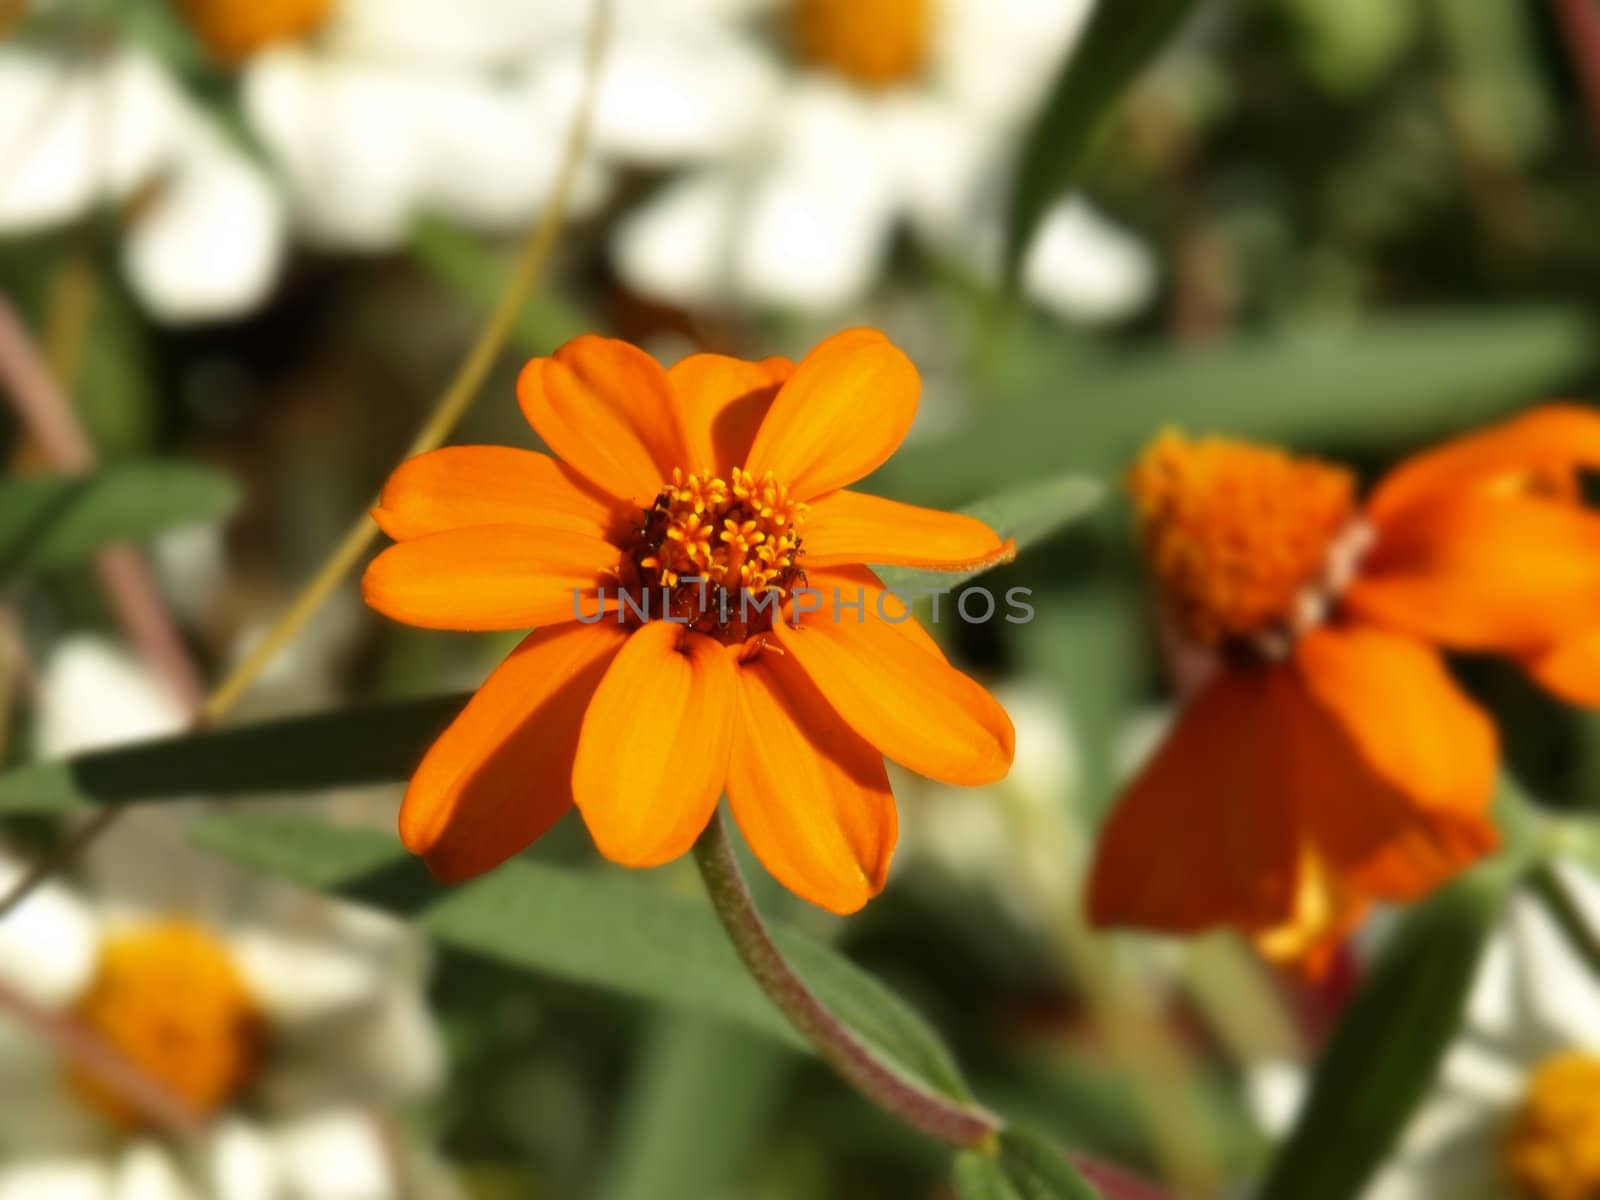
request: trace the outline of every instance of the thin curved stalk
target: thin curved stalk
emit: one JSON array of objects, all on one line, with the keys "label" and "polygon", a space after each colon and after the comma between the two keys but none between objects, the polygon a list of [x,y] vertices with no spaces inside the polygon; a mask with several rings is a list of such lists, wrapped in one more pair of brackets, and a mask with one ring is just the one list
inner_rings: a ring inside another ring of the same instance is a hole
[{"label": "thin curved stalk", "polygon": [[695,845],[695,856],[711,902],[738,955],[758,985],[801,1034],[814,1046],[822,1058],[862,1095],[902,1123],[948,1145],[994,1152],[1001,1123],[994,1115],[960,1103],[922,1085],[889,1064],[832,1013],[784,959],[757,908],[735,858],[721,814],[717,812]]}]

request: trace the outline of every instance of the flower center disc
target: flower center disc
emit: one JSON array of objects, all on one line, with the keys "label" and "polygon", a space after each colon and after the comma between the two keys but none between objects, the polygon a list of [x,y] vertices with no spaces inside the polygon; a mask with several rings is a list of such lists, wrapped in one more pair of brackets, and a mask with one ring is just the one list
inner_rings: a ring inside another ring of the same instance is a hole
[{"label": "flower center disc", "polygon": [[301,37],[314,31],[324,23],[332,6],[332,0],[178,0],[185,17],[216,60],[227,65],[235,65],[274,41]]},{"label": "flower center disc", "polygon": [[[110,937],[103,944],[95,980],[73,1008],[73,1017],[145,1075],[179,1097],[204,1116],[218,1110],[248,1083],[260,1061],[263,1017],[226,950],[212,934],[187,922],[169,921]],[[140,1125],[140,1115],[122,1095],[76,1063],[68,1069],[71,1085],[90,1103],[126,1128]]]},{"label": "flower center disc", "polygon": [[1325,598],[1343,587],[1364,544],[1359,536],[1365,529],[1355,519],[1355,483],[1349,471],[1312,459],[1297,459],[1278,450],[1220,438],[1190,440],[1171,432],[1158,437],[1135,464],[1128,481],[1136,506],[1145,556],[1170,616],[1184,637],[1207,648],[1245,642],[1262,649],[1317,622]]},{"label": "flower center disc", "polygon": [[932,33],[932,0],[796,0],[794,32],[799,54],[805,60],[834,71],[864,86],[878,88],[900,82],[920,73],[929,55]]},{"label": "flower center disc", "polygon": [[1533,1073],[1522,1103],[1507,1128],[1501,1150],[1502,1167],[1516,1195],[1531,1200],[1591,1200],[1600,1194],[1600,1057],[1573,1052],[1550,1058]]},{"label": "flower center disc", "polygon": [[808,506],[791,500],[784,485],[777,483],[769,472],[758,481],[748,472],[735,467],[729,481],[706,473],[685,476],[677,469],[650,509],[644,510],[636,540],[627,557],[632,572],[625,572],[624,591],[637,591],[649,618],[670,616],[731,645],[770,628],[773,613],[795,583],[805,580],[798,562],[802,550],[797,528],[803,521]]}]

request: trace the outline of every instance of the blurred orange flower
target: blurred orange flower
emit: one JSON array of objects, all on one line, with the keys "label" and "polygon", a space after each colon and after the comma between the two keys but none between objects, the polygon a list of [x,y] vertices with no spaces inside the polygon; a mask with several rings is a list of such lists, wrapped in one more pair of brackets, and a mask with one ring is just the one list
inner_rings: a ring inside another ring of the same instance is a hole
[{"label": "blurred orange flower", "polygon": [[[798,363],[697,354],[666,370],[633,345],[586,335],[527,365],[518,384],[522,412],[559,459],[527,450],[485,446],[447,448],[406,461],[388,481],[374,516],[396,543],[370,565],[363,583],[368,604],[397,620],[432,628],[477,630],[537,627],[494,672],[421,763],[401,807],[401,837],[445,881],[469,878],[520,852],[576,803],[601,853],[625,866],[653,866],[680,857],[703,831],[723,791],[751,847],[777,879],[804,898],[836,912],[856,911],[883,886],[898,826],[882,755],[940,781],[975,786],[1005,775],[1015,748],[1011,721],[986,690],[950,666],[930,636],[863,562],[956,570],[1005,560],[1014,550],[981,521],[868,496],[845,487],[885,462],[909,430],[921,385],[913,364],[877,331],[849,330],[828,339]],[[813,609],[797,602],[800,587],[820,598]]]},{"label": "blurred orange flower", "polygon": [[1353,477],[1341,468],[1238,442],[1162,435],[1130,473],[1145,552],[1172,634],[1184,648],[1202,648],[1213,668],[1163,744],[1131,785],[1103,831],[1089,889],[1093,921],[1183,934],[1225,924],[1251,933],[1267,954],[1315,967],[1376,899],[1403,901],[1423,895],[1497,845],[1488,813],[1498,770],[1497,738],[1488,717],[1452,682],[1439,648],[1509,655],[1556,695],[1582,704],[1600,704],[1600,518],[1581,504],[1579,470],[1600,466],[1600,414],[1574,406],[1549,406],[1418,456],[1396,469],[1358,508]]}]

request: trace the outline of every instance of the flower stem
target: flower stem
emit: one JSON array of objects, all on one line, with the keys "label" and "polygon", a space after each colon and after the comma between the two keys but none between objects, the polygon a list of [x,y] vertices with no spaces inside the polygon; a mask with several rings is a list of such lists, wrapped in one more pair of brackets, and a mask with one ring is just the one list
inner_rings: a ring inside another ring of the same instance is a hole
[{"label": "flower stem", "polygon": [[756,906],[739,867],[719,811],[695,844],[695,857],[712,904],[739,957],[759,987],[838,1074],[875,1105],[908,1126],[951,1146],[994,1152],[1001,1123],[995,1116],[935,1092],[890,1065],[832,1013],[783,958]]}]

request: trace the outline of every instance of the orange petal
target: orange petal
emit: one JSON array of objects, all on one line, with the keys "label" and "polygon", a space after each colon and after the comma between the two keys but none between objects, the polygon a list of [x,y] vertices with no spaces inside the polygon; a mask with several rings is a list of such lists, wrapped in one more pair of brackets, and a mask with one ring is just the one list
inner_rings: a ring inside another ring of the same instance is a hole
[{"label": "orange petal", "polygon": [[1566,477],[1578,466],[1600,467],[1600,412],[1574,404],[1553,404],[1536,409],[1483,431],[1454,440],[1410,459],[1387,476],[1375,490],[1368,507],[1372,517],[1380,522],[1396,519],[1406,510],[1506,476],[1539,479]]},{"label": "orange petal", "polygon": [[590,627],[571,623],[531,633],[493,673],[428,752],[407,789],[400,813],[400,835],[407,848],[424,856],[433,873],[447,883],[478,875],[521,851],[548,830],[572,804],[572,767],[583,715],[600,680],[628,634],[613,622]]},{"label": "orange petal", "polygon": [[776,879],[805,899],[840,915],[857,911],[883,888],[897,837],[897,812],[881,754],[842,723],[807,678],[781,655],[763,654],[740,667],[740,720],[729,763],[727,792],[732,811],[752,850]]},{"label": "orange petal", "polygon": [[1366,891],[1390,899],[1409,899],[1431,890],[1495,846],[1496,835],[1488,816],[1499,765],[1496,733],[1488,717],[1455,685],[1436,650],[1410,638],[1374,629],[1324,627],[1301,638],[1293,660],[1295,672],[1312,703],[1296,710],[1288,735],[1296,770],[1295,802],[1304,828],[1327,863]]},{"label": "orange petal", "polygon": [[1600,707],[1600,629],[1556,645],[1551,649],[1526,656],[1522,664],[1536,682],[1568,703],[1586,707]]},{"label": "orange petal", "polygon": [[605,675],[584,718],[573,775],[574,798],[602,855],[621,864],[639,868],[675,860],[690,848],[710,818],[726,778],[738,684],[732,660],[722,645],[670,622],[656,620],[634,632]]},{"label": "orange petal", "polygon": [[648,354],[621,340],[585,335],[563,345],[552,357],[532,359],[518,378],[518,395],[526,418],[550,448],[580,475],[609,494],[642,508],[649,505],[676,468],[688,468],[688,450],[672,388],[664,370]]},{"label": "orange petal", "polygon": [[363,579],[363,595],[370,606],[395,620],[428,628],[467,630],[510,630],[567,622],[597,611],[596,591],[614,586],[618,549],[597,538],[573,532],[518,526],[474,526],[432,534],[390,546],[369,565]]},{"label": "orange petal", "polygon": [[1223,925],[1258,931],[1278,926],[1291,917],[1297,892],[1299,853],[1292,805],[1287,802],[1292,767],[1283,749],[1284,697],[1295,689],[1282,667],[1257,670],[1222,670],[1185,709],[1170,734],[1131,784],[1100,832],[1088,889],[1089,918],[1098,926],[1126,925],[1173,933],[1187,933]]},{"label": "orange petal", "polygon": [[[811,573],[809,583],[823,607],[802,616],[798,629],[787,619],[775,621],[773,632],[780,649],[792,656],[844,722],[887,756],[916,772],[950,784],[975,785],[993,782],[1007,774],[1014,752],[1014,730],[1003,708],[977,683],[947,664],[912,618],[899,625],[879,614],[870,585],[878,583],[869,571],[836,569]],[[864,601],[859,614],[854,606],[858,598]],[[852,607],[835,604],[836,597]],[[893,616],[896,606],[883,610]]]},{"label": "orange petal", "polygon": [[546,454],[503,446],[455,446],[441,449],[405,460],[389,477],[373,516],[385,533],[398,542],[452,529],[486,525],[524,525],[565,530],[605,539],[619,513],[615,502],[583,481],[573,470]]},{"label": "orange petal", "polygon": [[908,358],[876,330],[854,329],[835,335],[811,350],[779,392],[754,439],[746,466],[758,479],[769,470],[802,502],[842,487],[870,473],[893,454],[911,426],[917,407],[921,379]]},{"label": "orange petal", "polygon": [[745,466],[754,438],[782,384],[794,373],[795,363],[781,356],[753,362],[710,353],[687,356],[667,371],[680,408],[688,449],[687,470],[711,470],[719,477],[727,479],[733,468]]},{"label": "orange petal", "polygon": [[1559,500],[1476,490],[1406,512],[1403,519],[1382,527],[1378,542],[1343,600],[1348,610],[1368,620],[1458,648],[1518,653],[1539,650],[1600,628],[1600,518]]},{"label": "orange petal", "polygon": [[893,501],[849,490],[839,490],[812,503],[803,531],[806,567],[810,568],[838,564],[862,563],[909,566],[935,570],[978,570],[1009,560],[1015,553],[1014,543],[1002,540],[989,526],[972,517]]}]

